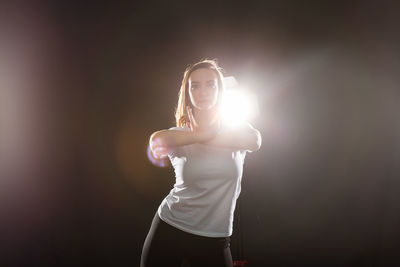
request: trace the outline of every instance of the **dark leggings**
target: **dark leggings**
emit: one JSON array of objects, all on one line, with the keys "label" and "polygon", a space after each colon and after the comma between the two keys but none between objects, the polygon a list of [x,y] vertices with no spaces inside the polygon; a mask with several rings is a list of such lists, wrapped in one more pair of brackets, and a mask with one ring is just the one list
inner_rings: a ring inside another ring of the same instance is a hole
[{"label": "dark leggings", "polygon": [[232,267],[232,258],[230,248],[230,237],[221,237],[217,238],[200,236],[194,234],[188,233],[170,225],[160,219],[158,214],[156,213],[143,246],[141,258],[141,267],[166,266],[205,266]]}]

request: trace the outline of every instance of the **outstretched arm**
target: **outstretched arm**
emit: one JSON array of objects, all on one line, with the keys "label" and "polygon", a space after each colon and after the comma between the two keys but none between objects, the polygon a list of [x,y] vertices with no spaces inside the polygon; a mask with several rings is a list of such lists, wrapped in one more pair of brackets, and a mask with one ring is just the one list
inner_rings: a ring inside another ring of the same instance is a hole
[{"label": "outstretched arm", "polygon": [[150,143],[150,147],[154,155],[159,158],[165,156],[172,151],[175,147],[193,144],[194,143],[199,143],[208,141],[216,135],[216,129],[210,129],[206,131],[191,131],[169,130],[161,130],[156,132],[152,134],[149,141]]}]

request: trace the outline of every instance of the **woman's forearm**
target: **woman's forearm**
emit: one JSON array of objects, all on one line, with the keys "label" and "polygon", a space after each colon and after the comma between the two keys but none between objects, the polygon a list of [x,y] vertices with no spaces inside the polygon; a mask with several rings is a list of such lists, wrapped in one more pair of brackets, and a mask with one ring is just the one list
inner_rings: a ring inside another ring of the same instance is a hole
[{"label": "woman's forearm", "polygon": [[222,131],[216,135],[216,137],[209,141],[203,143],[205,144],[222,147],[237,149],[242,150],[246,150],[255,151],[259,149],[262,141],[260,132],[252,127],[250,124],[245,126],[238,129]]},{"label": "woman's forearm", "polygon": [[261,136],[258,130],[254,129],[249,123],[244,126],[234,130],[228,129],[223,130],[218,133],[214,130],[202,131],[190,131],[168,130],[163,130],[153,133],[150,138],[150,146],[153,152],[160,154],[167,154],[175,147],[188,145],[196,143],[200,143],[208,145],[244,150],[257,151],[261,145]]},{"label": "woman's forearm", "polygon": [[152,134],[150,138],[150,144],[152,149],[158,147],[160,147],[168,151],[169,150],[175,147],[205,142],[215,137],[217,133],[216,129],[211,129],[204,131],[191,131],[169,130],[164,130],[158,131]]},{"label": "woman's forearm", "polygon": [[167,148],[172,148],[174,147],[187,145],[200,142],[202,141],[201,136],[199,133],[195,132],[184,131],[174,130],[162,130],[154,133],[152,135],[150,139],[150,142],[155,145],[160,146]]}]

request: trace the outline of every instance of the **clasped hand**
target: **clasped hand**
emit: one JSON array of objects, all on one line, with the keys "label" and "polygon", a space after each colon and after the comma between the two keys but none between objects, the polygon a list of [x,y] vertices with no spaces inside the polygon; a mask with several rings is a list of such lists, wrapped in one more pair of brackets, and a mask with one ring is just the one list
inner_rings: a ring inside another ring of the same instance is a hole
[{"label": "clasped hand", "polygon": [[192,110],[188,105],[187,108],[187,112],[189,121],[187,124],[191,131],[198,134],[200,138],[200,143],[205,143],[209,141],[215,137],[218,133],[220,129],[221,126],[219,112],[216,112],[212,119],[211,120],[209,126],[206,127],[199,125],[194,116]]}]

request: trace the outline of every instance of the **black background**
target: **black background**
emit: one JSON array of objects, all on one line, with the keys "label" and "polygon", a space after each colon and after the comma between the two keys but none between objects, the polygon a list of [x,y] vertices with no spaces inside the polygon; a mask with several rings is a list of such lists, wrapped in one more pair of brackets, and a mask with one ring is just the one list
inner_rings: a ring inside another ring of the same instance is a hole
[{"label": "black background", "polygon": [[260,115],[251,122],[263,135],[263,144],[261,150],[247,155],[232,239],[233,260],[246,260],[248,266],[304,266],[310,264],[322,266],[389,266],[399,264],[398,252],[400,233],[400,187],[399,58],[398,10],[396,1],[293,1],[160,1],[80,2],[76,1],[2,2],[0,13],[0,74],[0,155],[1,179],[0,230],[1,258],[5,266],[138,266],[142,246],[156,209],[174,183],[172,168],[154,167],[145,154],[150,133],[174,126],[173,114],[184,69],[190,64],[205,58],[217,58],[226,75],[233,75],[258,96]]}]

